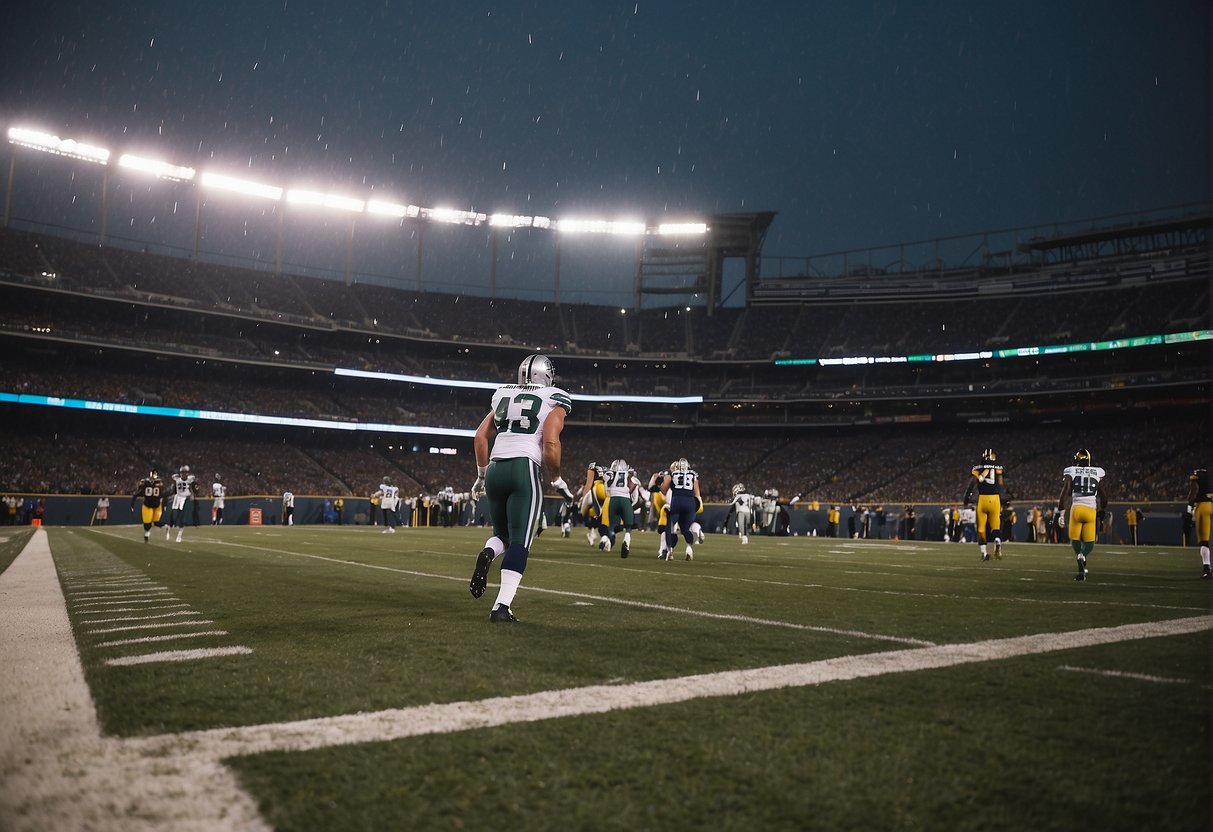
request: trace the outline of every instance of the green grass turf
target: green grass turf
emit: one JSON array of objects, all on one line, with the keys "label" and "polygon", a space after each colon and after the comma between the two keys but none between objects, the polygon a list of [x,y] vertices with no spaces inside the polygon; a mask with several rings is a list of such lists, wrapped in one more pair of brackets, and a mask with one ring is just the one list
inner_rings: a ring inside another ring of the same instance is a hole
[{"label": "green grass turf", "polygon": [[[1090,581],[1076,584],[1069,547],[1013,544],[1002,561],[980,564],[975,546],[753,537],[745,548],[734,538],[710,537],[692,562],[658,562],[654,534],[635,534],[633,557],[624,560],[549,531],[538,540],[514,608],[520,624],[495,628],[485,621],[497,587],[473,602],[465,586],[485,532],[466,529],[405,530],[390,536],[368,528],[190,528],[182,545],[142,541],[138,528],[51,529],[51,542],[103,729],[119,737],[262,723],[819,660],[913,646],[876,637],[954,643],[1207,615],[1213,587],[1200,579],[1196,550],[1100,545],[1090,559]],[[300,753],[272,753],[230,761],[272,822],[281,829],[436,828],[678,828],[1203,829],[1210,821],[1210,635],[1206,632],[810,687],[639,708],[627,711]],[[230,635],[157,646],[100,647],[111,636],[88,633],[76,596],[117,565],[148,575]],[[125,667],[106,666],[105,658],[163,649],[231,645],[252,647],[252,655]],[[1066,670],[1063,666],[1175,679],[1167,682]]]},{"label": "green grass turf", "polygon": [[0,527],[0,573],[8,568],[28,542],[34,531],[31,527],[11,526],[13,527]]}]

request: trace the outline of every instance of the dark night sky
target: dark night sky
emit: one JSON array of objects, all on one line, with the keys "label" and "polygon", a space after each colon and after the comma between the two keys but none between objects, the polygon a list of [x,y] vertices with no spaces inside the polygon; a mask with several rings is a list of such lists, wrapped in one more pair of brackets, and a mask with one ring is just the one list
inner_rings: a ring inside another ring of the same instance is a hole
[{"label": "dark night sky", "polygon": [[266,182],[330,183],[365,196],[371,190],[416,203],[525,214],[665,217],[708,211],[778,211],[764,254],[792,256],[1161,208],[1210,199],[1210,14],[1208,0],[1032,2],[625,2],[416,3],[339,1],[74,3],[50,0],[0,20],[0,120],[158,154],[203,169],[209,160]]}]

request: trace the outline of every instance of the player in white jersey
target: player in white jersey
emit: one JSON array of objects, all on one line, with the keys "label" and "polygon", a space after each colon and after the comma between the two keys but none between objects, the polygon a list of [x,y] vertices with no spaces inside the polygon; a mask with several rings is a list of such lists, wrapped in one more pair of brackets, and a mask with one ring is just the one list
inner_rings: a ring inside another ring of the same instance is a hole
[{"label": "player in white jersey", "polygon": [[391,476],[384,476],[381,485],[371,496],[373,502],[377,498],[382,514],[385,528],[382,533],[387,534],[395,534],[398,523],[399,488],[392,484]]},{"label": "player in white jersey", "polygon": [[[742,483],[736,483],[732,488],[733,499],[729,511],[730,515],[736,513],[737,530],[742,544],[748,544],[748,535],[753,519],[753,511],[755,503],[758,498],[748,492]],[[727,528],[728,517],[726,517],[725,524]]]},{"label": "player in white jersey", "polygon": [[554,386],[555,374],[553,364],[547,356],[536,354],[523,359],[518,369],[517,384],[501,386],[492,395],[491,408],[478,427],[473,441],[478,474],[471,492],[485,495],[494,532],[478,555],[469,586],[473,598],[480,598],[486,590],[488,572],[495,559],[501,556],[500,589],[489,616],[490,622],[505,623],[517,621],[510,608],[522,578],[542,508],[543,492],[540,473],[544,468],[553,485],[567,500],[573,497],[561,474],[561,435],[566,415],[572,411],[572,400],[566,392]]},{"label": "player in white jersey", "polygon": [[640,483],[624,459],[615,459],[602,475],[606,498],[602,511],[601,526],[603,537],[599,548],[610,552],[614,545],[620,530],[625,533],[620,549],[620,558],[627,558],[630,552],[631,540],[631,531],[635,526],[632,490],[639,487]]},{"label": "player in white jersey", "polygon": [[223,522],[223,517],[225,505],[226,487],[221,481],[220,475],[216,472],[212,488],[213,503],[212,510],[212,525],[221,525]]},{"label": "player in white jersey", "polygon": [[289,490],[284,492],[282,497],[283,525],[288,526],[294,526],[293,519],[295,495]]},{"label": "player in white jersey", "polygon": [[172,475],[173,493],[169,516],[169,523],[166,529],[166,541],[170,538],[173,526],[177,529],[176,542],[181,543],[185,524],[186,508],[189,500],[194,496],[195,490],[196,477],[190,473],[189,465],[183,465],[178,472]]},{"label": "player in white jersey", "polygon": [[1080,449],[1074,456],[1074,464],[1065,468],[1063,472],[1063,483],[1055,515],[1058,528],[1068,528],[1069,539],[1076,556],[1078,570],[1075,581],[1084,581],[1087,575],[1086,560],[1094,548],[1098,523],[1106,506],[1107,501],[1101,482],[1106,475],[1105,469],[1092,465],[1090,450]]},{"label": "player in white jersey", "polygon": [[677,534],[674,530],[676,526],[680,529],[686,542],[685,559],[689,561],[693,559],[693,545],[696,541],[698,526],[695,520],[696,514],[702,505],[698,473],[691,468],[686,458],[681,458],[673,464],[663,480],[661,489],[669,507],[668,525],[666,536],[668,558],[672,559],[673,549],[677,542]]}]

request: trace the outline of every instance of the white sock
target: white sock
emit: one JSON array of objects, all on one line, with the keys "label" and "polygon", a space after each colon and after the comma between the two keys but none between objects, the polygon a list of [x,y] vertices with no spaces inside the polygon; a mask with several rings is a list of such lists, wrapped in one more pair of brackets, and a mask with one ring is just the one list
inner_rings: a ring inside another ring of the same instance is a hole
[{"label": "white sock", "polygon": [[1207,544],[1200,547],[1200,553],[1203,565],[1208,566],[1210,565],[1210,548]]},{"label": "white sock", "polygon": [[498,537],[495,536],[486,541],[485,548],[488,548],[492,550],[494,554],[494,560],[502,556],[506,548],[506,544]]},{"label": "white sock", "polygon": [[624,535],[623,540],[623,544],[630,548],[631,542],[630,531],[626,531]]},{"label": "white sock", "polygon": [[500,572],[500,588],[494,606],[501,605],[510,607],[513,599],[522,580],[522,573],[511,570],[502,569]]}]

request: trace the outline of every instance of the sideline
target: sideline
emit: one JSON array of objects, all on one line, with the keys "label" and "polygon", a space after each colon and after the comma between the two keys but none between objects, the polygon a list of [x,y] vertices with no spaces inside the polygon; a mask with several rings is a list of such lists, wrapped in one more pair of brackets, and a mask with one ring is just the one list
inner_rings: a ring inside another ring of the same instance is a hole
[{"label": "sideline", "polygon": [[0,828],[15,830],[78,829],[119,830],[269,830],[252,800],[239,786],[233,773],[217,760],[195,755],[170,758],[145,756],[119,739],[102,737],[73,636],[45,529],[39,529],[0,579],[0,665],[6,673],[0,689]]}]

